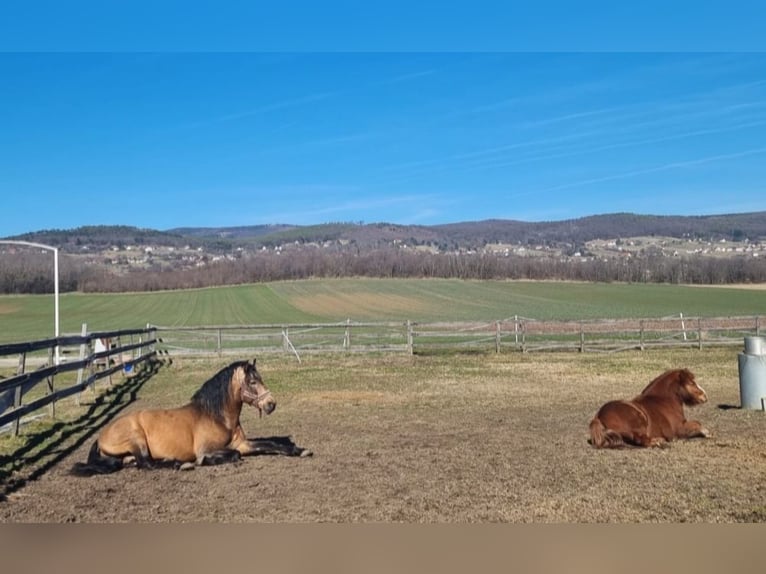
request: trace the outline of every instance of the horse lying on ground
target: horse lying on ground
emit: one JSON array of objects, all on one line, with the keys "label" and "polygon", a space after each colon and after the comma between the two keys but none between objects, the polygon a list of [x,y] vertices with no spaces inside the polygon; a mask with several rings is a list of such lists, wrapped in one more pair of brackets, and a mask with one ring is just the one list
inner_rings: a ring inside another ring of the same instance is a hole
[{"label": "horse lying on ground", "polygon": [[140,468],[152,468],[160,466],[171,466],[185,470],[200,465],[211,465],[237,461],[244,455],[267,454],[280,454],[288,456],[310,456],[311,451],[298,447],[287,437],[272,437],[264,439],[247,439],[240,423],[240,414],[243,403],[257,407],[261,413],[271,414],[277,405],[257,370],[255,358],[251,363],[244,361],[235,362],[223,369],[202,385],[185,406],[173,409],[138,410],[121,416],[106,426],[92,446],[86,463],[74,463],[71,473],[82,477],[115,472],[131,462]]},{"label": "horse lying on ground", "polygon": [[687,369],[669,370],[654,379],[638,396],[631,400],[617,400],[608,402],[600,408],[590,424],[590,444],[597,448],[611,448],[627,446],[663,446],[673,439],[680,438],[708,437],[710,433],[697,421],[686,420],[683,405],[694,406],[708,401],[705,391],[696,383],[694,375]]}]

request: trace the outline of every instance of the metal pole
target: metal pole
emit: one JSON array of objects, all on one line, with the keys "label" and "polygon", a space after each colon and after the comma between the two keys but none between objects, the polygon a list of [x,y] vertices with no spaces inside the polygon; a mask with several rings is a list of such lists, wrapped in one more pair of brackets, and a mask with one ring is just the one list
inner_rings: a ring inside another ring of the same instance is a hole
[{"label": "metal pole", "polygon": [[[11,240],[0,240],[0,244],[24,245],[47,250],[53,251],[54,255],[54,335],[57,339],[60,335],[59,308],[59,267],[58,248],[51,246],[34,242]],[[55,364],[59,366],[60,362],[59,346],[55,346]]]},{"label": "metal pole", "polygon": [[[59,319],[60,315],[59,298],[59,257],[58,248],[53,248],[54,256],[54,293],[55,301],[54,305],[55,311],[55,336],[58,340],[60,333],[60,323]],[[55,363],[58,367],[60,363],[60,348],[58,343],[55,348]]]}]

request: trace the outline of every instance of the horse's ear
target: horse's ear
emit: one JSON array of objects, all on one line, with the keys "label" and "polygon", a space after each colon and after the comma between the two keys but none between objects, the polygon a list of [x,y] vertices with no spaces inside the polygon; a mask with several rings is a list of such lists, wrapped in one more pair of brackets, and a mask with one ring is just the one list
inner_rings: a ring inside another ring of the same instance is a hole
[{"label": "horse's ear", "polygon": [[252,363],[253,366],[257,365],[256,364],[256,359],[254,356]]}]

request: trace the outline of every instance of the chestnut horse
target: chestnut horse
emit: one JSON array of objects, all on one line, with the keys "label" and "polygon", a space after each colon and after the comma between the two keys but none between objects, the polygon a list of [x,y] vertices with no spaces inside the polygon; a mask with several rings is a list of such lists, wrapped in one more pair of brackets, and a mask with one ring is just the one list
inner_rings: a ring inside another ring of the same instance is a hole
[{"label": "chestnut horse", "polygon": [[668,370],[653,380],[638,396],[631,400],[616,400],[608,402],[600,408],[590,424],[590,443],[597,448],[612,448],[630,445],[646,447],[651,446],[662,446],[674,439],[679,438],[708,437],[710,432],[697,421],[686,420],[684,412],[684,405],[693,406],[707,402],[707,396],[704,390],[696,383],[694,375],[687,369]]},{"label": "chestnut horse", "polygon": [[151,468],[168,465],[185,470],[200,465],[211,465],[239,460],[243,455],[262,454],[283,454],[289,456],[308,456],[311,452],[296,446],[284,437],[274,437],[267,439],[247,439],[240,423],[240,414],[243,403],[256,407],[261,412],[272,413],[277,404],[257,371],[255,358],[251,363],[244,361],[235,362],[221,370],[201,386],[187,405],[173,409],[155,409],[130,412],[116,419],[104,428],[90,450],[87,462],[73,464],[72,475],[85,476],[115,472],[132,461],[140,468]]}]

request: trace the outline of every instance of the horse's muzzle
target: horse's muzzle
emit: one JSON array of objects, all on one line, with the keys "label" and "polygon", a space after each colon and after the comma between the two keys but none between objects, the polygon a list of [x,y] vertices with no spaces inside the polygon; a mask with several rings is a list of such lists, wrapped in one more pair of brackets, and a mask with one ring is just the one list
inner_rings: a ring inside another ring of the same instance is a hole
[{"label": "horse's muzzle", "polygon": [[276,402],[272,400],[268,400],[264,405],[259,405],[259,409],[260,407],[267,415],[272,413],[275,410],[276,406]]}]

